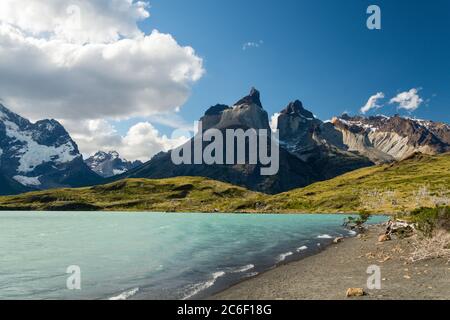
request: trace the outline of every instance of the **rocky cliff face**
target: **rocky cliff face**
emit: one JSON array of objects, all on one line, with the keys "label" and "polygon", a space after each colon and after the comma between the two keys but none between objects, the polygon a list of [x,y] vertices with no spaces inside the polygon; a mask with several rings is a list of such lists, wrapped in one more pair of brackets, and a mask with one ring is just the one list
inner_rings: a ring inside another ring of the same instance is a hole
[{"label": "rocky cliff face", "polygon": [[[316,141],[315,127],[323,123],[319,120],[315,119],[313,115],[302,107],[300,102],[296,101],[288,106],[281,114],[279,119],[280,135],[280,144],[279,155],[280,161],[279,172],[272,176],[264,176],[260,174],[261,165],[204,165],[185,165],[173,165],[170,152],[159,154],[143,166],[120,177],[164,178],[178,176],[201,176],[215,179],[243,186],[255,190],[267,193],[278,193],[310,184],[317,181],[329,178],[353,169],[373,164],[366,159],[348,157],[348,159],[339,159],[333,155],[330,157],[327,149],[323,149],[322,144]],[[256,89],[252,89],[249,95],[241,99],[232,106],[216,105],[208,109],[201,119],[204,130],[214,128],[223,131],[227,129],[265,129],[270,132],[270,127],[267,113],[263,108],[260,99],[260,94]]]},{"label": "rocky cliff face", "polygon": [[387,162],[404,159],[418,152],[432,155],[450,151],[450,146],[448,139],[450,133],[450,129],[448,125],[441,123],[405,118],[398,116],[391,117],[379,116],[366,118],[364,117],[352,117],[344,115],[331,121],[334,126],[342,135],[342,143],[348,150],[360,153],[377,163]]},{"label": "rocky cliff face", "polygon": [[323,122],[315,117],[312,112],[306,110],[301,102],[297,100],[291,103],[284,109],[280,113],[277,120],[277,128],[280,133],[280,144],[292,154],[309,164],[320,177],[327,179],[343,173],[363,167],[369,166],[373,164],[370,160],[365,157],[358,154],[347,151],[342,142],[342,135],[331,124]]},{"label": "rocky cliff face", "polygon": [[224,129],[230,128],[255,129],[270,129],[267,112],[262,108],[262,106],[260,99],[260,93],[255,89],[253,87],[249,95],[241,99],[231,107],[219,104],[208,109],[205,114],[201,119],[203,125],[203,129],[206,130],[211,128]]},{"label": "rocky cliff face", "polygon": [[94,184],[100,181],[100,177],[91,171],[84,163],[77,146],[63,127],[56,120],[43,120],[33,123],[22,117],[12,112],[0,104],[0,173],[11,187],[3,193],[16,193],[17,189],[44,189],[60,187],[75,187]]},{"label": "rocky cliff face", "polygon": [[131,162],[121,158],[119,154],[115,151],[106,152],[100,151],[94,155],[85,160],[85,162],[91,170],[101,176],[106,178],[122,174],[143,164],[141,161],[135,161]]}]

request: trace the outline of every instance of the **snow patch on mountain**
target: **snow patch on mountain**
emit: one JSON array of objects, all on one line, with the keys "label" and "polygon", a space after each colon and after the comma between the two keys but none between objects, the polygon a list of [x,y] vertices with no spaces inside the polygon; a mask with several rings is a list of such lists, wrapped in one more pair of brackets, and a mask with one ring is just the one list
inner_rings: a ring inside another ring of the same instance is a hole
[{"label": "snow patch on mountain", "polygon": [[132,162],[125,159],[121,159],[119,153],[115,151],[111,151],[107,152],[99,151],[94,155],[85,160],[85,162],[88,166],[88,167],[99,175],[106,178],[122,174],[142,164],[142,162],[138,161]]},{"label": "snow patch on mountain", "polygon": [[25,186],[40,186],[41,184],[40,180],[39,180],[41,176],[35,177],[29,177],[17,175],[13,177],[14,180]]},{"label": "snow patch on mountain", "polygon": [[33,138],[33,132],[29,131],[21,131],[19,127],[14,123],[6,120],[4,122],[6,130],[6,135],[16,141],[21,143],[21,145],[16,147],[16,157],[19,158],[19,166],[17,172],[24,173],[32,172],[37,166],[50,161],[60,164],[70,162],[81,155],[76,155],[76,151],[74,146],[70,141],[58,147],[42,145],[36,142]]}]

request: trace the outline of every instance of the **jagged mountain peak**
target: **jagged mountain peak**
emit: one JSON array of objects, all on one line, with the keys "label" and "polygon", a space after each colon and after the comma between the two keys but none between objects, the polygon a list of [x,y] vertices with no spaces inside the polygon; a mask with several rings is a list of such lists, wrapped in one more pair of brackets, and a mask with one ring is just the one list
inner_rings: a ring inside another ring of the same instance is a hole
[{"label": "jagged mountain peak", "polygon": [[308,119],[313,119],[315,118],[312,112],[309,111],[305,109],[301,101],[300,100],[296,100],[294,101],[289,103],[287,107],[280,112],[280,114],[298,115]]},{"label": "jagged mountain peak", "polygon": [[260,99],[260,93],[256,88],[252,87],[250,92],[249,95],[246,96],[234,104],[235,106],[244,105],[244,104],[249,105],[254,104],[260,107],[261,108],[263,108]]},{"label": "jagged mountain peak", "polygon": [[213,116],[222,114],[224,110],[230,109],[230,107],[226,105],[222,104],[217,104],[213,106],[212,106],[205,112],[205,116]]},{"label": "jagged mountain peak", "polygon": [[85,162],[88,167],[99,175],[106,178],[122,174],[143,164],[141,161],[129,161],[120,157],[120,154],[116,151],[98,151],[92,156],[86,159]]},{"label": "jagged mountain peak", "polygon": [[[76,144],[62,125],[57,120],[41,120],[33,123],[8,109],[4,105],[0,105],[0,174],[10,181],[14,181],[29,189],[42,189],[62,187],[76,187],[98,183],[101,179],[84,164]],[[17,188],[11,187],[3,193],[17,193]]]},{"label": "jagged mountain peak", "polygon": [[235,128],[250,129],[248,128],[259,129],[270,129],[267,111],[266,112],[263,108],[260,101],[260,92],[253,87],[250,94],[240,100],[234,105],[232,107],[222,104],[218,104],[209,108],[201,119],[204,131],[212,128],[220,129]]},{"label": "jagged mountain peak", "polygon": [[408,118],[397,115],[390,117],[382,115],[368,117],[360,116],[356,116],[352,117],[348,115],[333,118],[332,123],[336,129],[342,133],[343,139],[343,143],[352,151],[358,152],[368,157],[376,163],[387,162],[404,159],[414,153],[419,152],[426,154],[436,154],[450,151],[450,129],[446,124],[429,121]]},{"label": "jagged mountain peak", "polygon": [[93,156],[94,159],[102,160],[106,159],[110,159],[119,158],[119,153],[115,151],[110,151],[106,152],[104,151],[97,151]]}]

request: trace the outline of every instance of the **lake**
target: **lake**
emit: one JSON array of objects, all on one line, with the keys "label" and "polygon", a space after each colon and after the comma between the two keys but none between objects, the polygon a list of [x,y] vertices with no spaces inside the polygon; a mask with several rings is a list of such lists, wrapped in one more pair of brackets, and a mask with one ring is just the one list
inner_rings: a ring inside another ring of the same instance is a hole
[{"label": "lake", "polygon": [[[337,236],[355,236],[342,226],[344,215],[254,215],[232,214],[148,213],[48,212],[0,212],[0,299],[193,299],[204,298],[246,278],[252,277],[281,263],[297,260],[322,250]],[[80,290],[68,290],[67,279],[73,275],[67,272],[70,266],[78,268]],[[385,221],[386,217],[379,216],[371,218],[371,223]]]}]

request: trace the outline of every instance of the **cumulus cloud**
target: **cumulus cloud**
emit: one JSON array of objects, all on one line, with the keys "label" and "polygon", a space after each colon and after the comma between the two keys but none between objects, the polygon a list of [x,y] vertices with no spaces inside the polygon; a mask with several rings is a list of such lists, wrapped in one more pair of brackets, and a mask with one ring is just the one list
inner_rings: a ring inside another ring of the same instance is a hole
[{"label": "cumulus cloud", "polygon": [[84,156],[87,157],[100,150],[106,151],[113,150],[117,151],[122,157],[131,160],[136,160],[147,161],[156,154],[161,151],[167,151],[179,146],[188,141],[189,136],[177,135],[171,137],[161,134],[150,122],[141,122],[132,126],[125,135],[120,135],[114,127],[114,126],[105,120],[89,120],[81,122],[75,121],[63,121],[64,126],[73,132],[72,136],[82,151]]},{"label": "cumulus cloud", "polygon": [[[155,117],[167,122],[171,114],[175,114],[189,97],[192,87],[204,74],[203,61],[190,46],[182,46],[170,35],[155,30],[145,35],[136,24],[150,16],[148,3],[142,1],[120,0],[0,0],[0,96],[4,103],[14,111],[31,119],[54,118],[64,123],[74,123],[89,127],[95,135],[79,142],[81,150],[86,153],[91,151],[91,146],[102,147],[102,142],[117,145],[128,143],[139,149],[144,143],[136,143],[136,128],[130,128],[129,135],[122,137],[114,133],[107,120],[120,120],[135,117]],[[153,146],[144,145],[150,151],[134,152],[124,149],[131,159],[150,155],[159,146],[162,150],[171,143],[148,123],[141,127],[140,133],[144,132],[143,127],[147,128],[146,133],[138,135],[148,137]],[[73,125],[67,128],[72,135],[80,136]],[[171,125],[182,124],[182,120],[172,116],[176,121],[169,121]],[[83,142],[92,140],[90,144]]]},{"label": "cumulus cloud", "polygon": [[1,0],[0,5],[0,21],[15,26],[34,37],[41,37],[45,34],[47,38],[79,43],[97,42],[109,42],[116,41],[121,37],[134,37],[142,34],[135,22],[148,18],[150,14],[148,10],[148,3],[142,1],[122,0],[44,0]]},{"label": "cumulus cloud", "polygon": [[[155,30],[149,35],[144,34],[137,28],[137,22],[148,17],[147,4],[141,1],[121,0],[85,0],[81,1],[65,0],[1,0],[0,5],[0,95],[6,104],[18,112],[35,119],[46,117],[61,119],[94,119],[106,117],[120,119],[179,110],[189,96],[192,84],[199,80],[204,72],[202,59],[196,55],[194,49],[188,46],[180,46],[172,36]],[[80,24],[72,29],[72,24],[78,25],[66,17],[71,14],[79,8]]]},{"label": "cumulus cloud", "polygon": [[419,89],[414,88],[407,91],[400,93],[395,97],[390,100],[391,105],[392,104],[398,104],[398,108],[400,109],[404,109],[408,111],[413,111],[417,109],[424,101],[419,95],[418,93]]},{"label": "cumulus cloud", "polygon": [[371,96],[368,100],[365,106],[363,106],[360,110],[360,112],[364,114],[373,109],[377,109],[381,107],[382,106],[378,104],[378,100],[382,99],[385,97],[384,93],[380,92],[376,94]]}]

